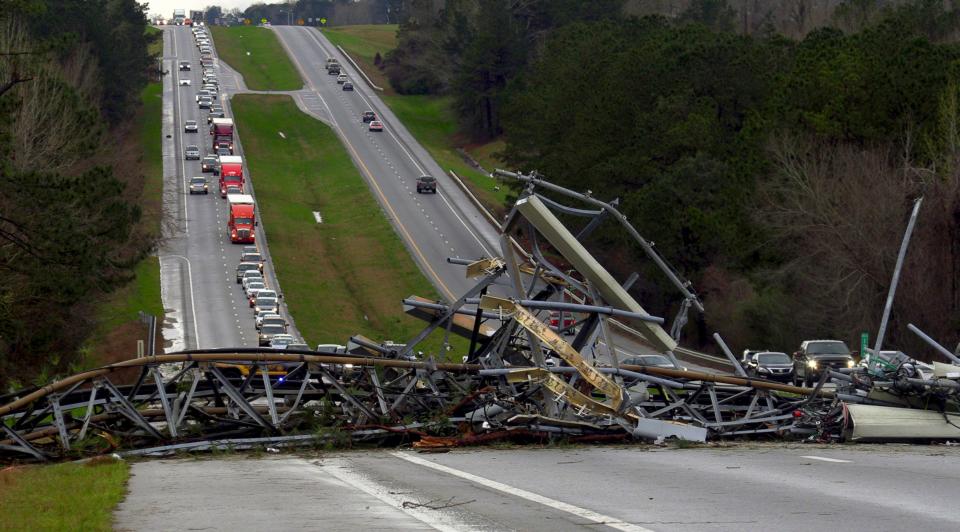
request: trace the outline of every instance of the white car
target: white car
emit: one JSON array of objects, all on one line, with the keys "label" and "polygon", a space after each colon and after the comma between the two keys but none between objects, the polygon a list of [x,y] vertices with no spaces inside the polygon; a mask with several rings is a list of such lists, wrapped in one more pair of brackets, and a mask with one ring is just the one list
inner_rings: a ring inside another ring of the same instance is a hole
[{"label": "white car", "polygon": [[258,295],[254,302],[254,312],[256,317],[262,314],[271,313],[275,314],[279,313],[279,299],[272,297],[265,297]]},{"label": "white car", "polygon": [[348,77],[344,74],[340,74],[336,79],[337,83],[340,84],[344,83],[348,81]]},{"label": "white car", "polygon": [[179,85],[182,86],[190,86],[191,84],[191,80],[189,79],[180,79],[179,81]]},{"label": "white car", "polygon": [[[246,295],[249,301],[258,292],[266,289],[265,283],[261,282],[252,281],[247,284],[244,290]],[[252,304],[252,301],[249,302]]]},{"label": "white car", "polygon": [[287,324],[284,318],[278,314],[264,313],[256,318],[256,328],[260,328],[264,325],[278,325],[283,326],[286,330]]},{"label": "white car", "polygon": [[265,282],[262,273],[257,270],[246,270],[242,275],[241,279],[241,283],[244,289],[245,290],[249,282],[253,282],[255,280],[262,283]]},{"label": "white car", "polygon": [[270,339],[270,347],[273,349],[286,349],[288,345],[296,343],[296,338],[289,334],[274,334]]}]

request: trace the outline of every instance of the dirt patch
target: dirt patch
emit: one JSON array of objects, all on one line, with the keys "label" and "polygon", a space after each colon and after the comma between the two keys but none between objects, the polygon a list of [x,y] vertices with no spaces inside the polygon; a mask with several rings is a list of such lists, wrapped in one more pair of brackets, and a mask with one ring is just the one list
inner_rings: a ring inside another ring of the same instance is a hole
[{"label": "dirt patch", "polygon": [[[137,340],[146,340],[149,331],[146,325],[138,321],[131,321],[114,328],[105,334],[97,343],[99,350],[91,355],[97,365],[105,365],[130,359],[137,357]],[[127,368],[111,373],[110,380],[116,384],[131,384],[135,382],[140,372],[140,368]],[[155,353],[159,354],[163,353],[163,342],[162,337],[159,333],[159,323],[158,332],[155,344]],[[147,350],[146,344],[143,349]]]}]

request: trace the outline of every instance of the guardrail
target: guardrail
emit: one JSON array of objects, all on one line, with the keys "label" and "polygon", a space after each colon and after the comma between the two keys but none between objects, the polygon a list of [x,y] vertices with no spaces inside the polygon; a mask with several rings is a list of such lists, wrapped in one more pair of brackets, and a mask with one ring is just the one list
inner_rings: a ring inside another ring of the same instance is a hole
[{"label": "guardrail", "polygon": [[374,90],[381,91],[385,90],[375,84],[358,64],[340,45],[336,45],[336,47],[361,75]]}]

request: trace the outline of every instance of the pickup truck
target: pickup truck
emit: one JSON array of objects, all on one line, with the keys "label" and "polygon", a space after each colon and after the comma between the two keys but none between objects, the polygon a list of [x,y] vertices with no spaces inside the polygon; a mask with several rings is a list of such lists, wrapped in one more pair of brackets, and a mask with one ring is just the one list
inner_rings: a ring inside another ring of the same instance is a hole
[{"label": "pickup truck", "polygon": [[850,350],[843,341],[833,340],[810,340],[802,342],[799,350],[793,354],[795,374],[794,379],[795,384],[810,387],[818,380],[825,371],[854,367],[855,363]]}]

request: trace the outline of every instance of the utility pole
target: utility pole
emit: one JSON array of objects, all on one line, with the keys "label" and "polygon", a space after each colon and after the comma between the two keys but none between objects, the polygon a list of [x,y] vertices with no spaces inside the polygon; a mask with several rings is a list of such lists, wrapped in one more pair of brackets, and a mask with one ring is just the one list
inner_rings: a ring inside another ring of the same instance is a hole
[{"label": "utility pole", "polygon": [[903,263],[923,198],[923,196],[915,200],[913,210],[904,235],[898,256],[890,287],[888,293],[879,331],[875,343],[874,353],[879,355],[884,338],[887,326]]}]

